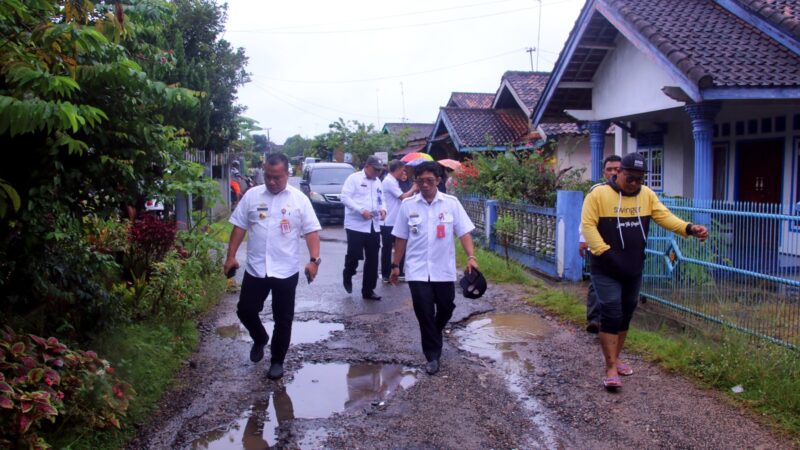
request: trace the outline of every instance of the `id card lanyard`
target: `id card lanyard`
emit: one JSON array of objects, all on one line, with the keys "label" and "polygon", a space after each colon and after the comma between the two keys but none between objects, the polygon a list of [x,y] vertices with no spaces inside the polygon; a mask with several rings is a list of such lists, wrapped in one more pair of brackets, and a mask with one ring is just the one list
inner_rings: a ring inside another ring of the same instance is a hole
[{"label": "id card lanyard", "polygon": [[287,212],[286,208],[281,208],[282,218],[280,222],[280,227],[282,234],[289,234],[291,231],[291,226],[289,221],[286,216],[286,212]]}]

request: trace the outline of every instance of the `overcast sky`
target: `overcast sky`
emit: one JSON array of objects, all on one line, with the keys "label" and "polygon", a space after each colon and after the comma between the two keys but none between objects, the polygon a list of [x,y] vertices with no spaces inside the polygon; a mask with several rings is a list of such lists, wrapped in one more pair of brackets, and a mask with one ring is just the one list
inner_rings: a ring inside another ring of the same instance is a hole
[{"label": "overcast sky", "polygon": [[[239,90],[239,102],[248,108],[244,115],[256,119],[274,143],[282,144],[288,137],[298,134],[309,138],[328,131],[328,124],[340,118],[376,124],[378,128],[387,122],[434,122],[440,106],[445,104],[451,92],[495,92],[505,70],[531,70],[531,56],[525,49],[539,45],[539,51],[532,54],[534,68],[543,71],[550,72],[585,0],[481,0],[406,0],[402,2],[381,0],[301,1],[228,0],[228,23],[224,37],[236,47],[243,47],[249,58],[248,70],[253,80]],[[538,29],[541,4],[541,35]]]}]

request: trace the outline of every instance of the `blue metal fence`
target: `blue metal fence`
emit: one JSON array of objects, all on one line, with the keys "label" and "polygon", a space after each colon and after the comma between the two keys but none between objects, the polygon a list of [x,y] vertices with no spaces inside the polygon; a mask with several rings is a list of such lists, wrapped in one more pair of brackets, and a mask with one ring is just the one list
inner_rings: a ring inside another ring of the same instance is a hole
[{"label": "blue metal fence", "polygon": [[472,234],[474,242],[482,246],[488,246],[488,242],[486,228],[487,221],[486,212],[486,200],[478,197],[465,197],[460,199],[461,202],[470,218],[475,226],[475,229]]},{"label": "blue metal fence", "polygon": [[651,226],[642,289],[642,294],[656,304],[688,317],[722,325],[792,348],[800,348],[800,215],[788,206],[772,204],[717,202],[696,202],[690,199],[661,199],[672,212],[688,221],[709,225],[710,237],[706,242],[681,238],[656,225]]},{"label": "blue metal fence", "polygon": [[[710,237],[705,243],[695,239],[684,239],[652,223],[649,236],[642,288],[642,295],[658,308],[677,313],[682,319],[721,325],[791,348],[800,349],[800,210],[784,205],[724,202],[697,202],[690,199],[663,198],[663,202],[672,212],[688,221],[705,224],[709,227]],[[510,241],[509,255],[526,266],[558,279],[577,280],[586,269],[577,258],[577,225],[580,219],[581,196],[569,197],[561,191],[557,208],[542,208],[520,203],[508,203],[472,197],[461,198],[462,203],[476,226],[474,236],[478,243],[500,254],[505,253],[494,237],[494,224],[498,217],[508,215],[515,218],[520,227]]]},{"label": "blue metal fence", "polygon": [[524,203],[502,202],[475,197],[462,197],[460,200],[476,227],[472,238],[481,245],[501,255],[505,254],[505,250],[495,235],[495,223],[499,217],[512,217],[517,225],[516,231],[508,238],[508,256],[526,266],[554,278],[576,281],[582,277],[581,264],[577,249],[580,208],[583,196],[581,192],[559,191],[557,195],[557,204],[555,208],[536,206]]}]

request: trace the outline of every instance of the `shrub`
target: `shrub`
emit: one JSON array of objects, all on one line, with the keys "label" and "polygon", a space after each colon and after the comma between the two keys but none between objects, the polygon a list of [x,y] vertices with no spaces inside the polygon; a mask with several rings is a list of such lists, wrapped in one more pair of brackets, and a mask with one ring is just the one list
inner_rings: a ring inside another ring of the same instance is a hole
[{"label": "shrub", "polygon": [[[119,279],[119,266],[112,255],[95,251],[84,235],[84,223],[56,210],[47,220],[42,220],[36,225],[28,224],[28,229],[16,229],[7,247],[0,249],[0,272],[8,275],[0,275],[0,289],[4,294],[4,301],[0,303],[0,315],[6,319],[2,323],[37,334],[64,336],[72,340],[86,339],[88,335],[108,327],[120,316],[121,303],[117,297],[109,293],[110,286]],[[30,235],[47,236],[33,244],[29,242]],[[45,208],[45,204],[37,204],[37,208]]]},{"label": "shrub", "polygon": [[134,391],[128,384],[116,378],[112,367],[93,352],[69,349],[53,337],[46,339],[33,335],[17,334],[7,327],[0,337],[0,408],[11,411],[0,416],[0,445],[10,447],[49,448],[48,443],[37,433],[51,431],[66,424],[95,428],[120,427],[119,417],[124,416]]},{"label": "shrub", "polygon": [[518,220],[514,217],[510,215],[501,215],[495,223],[494,229],[500,243],[504,247],[506,265],[509,266],[509,256],[508,251],[511,240],[518,230],[519,226]]},{"label": "shrub", "polygon": [[133,277],[138,278],[147,274],[153,263],[160,261],[173,246],[176,236],[176,222],[169,220],[162,220],[152,214],[145,214],[141,219],[136,221],[129,227],[128,238],[131,247],[127,266],[130,270]]},{"label": "shrub", "polygon": [[150,317],[164,316],[169,318],[182,320],[189,317],[196,307],[203,295],[202,286],[198,281],[202,278],[202,264],[192,263],[192,260],[183,258],[176,250],[167,254],[165,258],[153,265],[153,270],[144,291],[141,306],[142,311],[147,310]]},{"label": "shrub", "polygon": [[534,151],[517,152],[512,149],[495,155],[476,154],[471,161],[463,163],[461,171],[455,173],[454,186],[459,193],[483,196],[506,201],[523,201],[535,205],[551,207],[555,205],[557,190],[580,190],[586,192],[591,183],[580,178],[585,169],[575,169],[571,167],[561,169],[557,168],[552,146]]}]

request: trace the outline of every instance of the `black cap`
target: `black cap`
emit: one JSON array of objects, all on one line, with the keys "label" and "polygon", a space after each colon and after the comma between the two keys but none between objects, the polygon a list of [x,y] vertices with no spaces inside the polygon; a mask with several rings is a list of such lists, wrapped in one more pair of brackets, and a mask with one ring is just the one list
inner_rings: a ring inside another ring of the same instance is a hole
[{"label": "black cap", "polygon": [[622,158],[621,165],[621,169],[631,170],[635,171],[648,172],[647,163],[643,155],[639,153],[634,152],[626,155]]},{"label": "black cap", "polygon": [[365,167],[370,166],[378,170],[383,170],[384,166],[383,162],[377,157],[373,156],[369,156],[366,161],[365,163]]},{"label": "black cap", "polygon": [[470,272],[465,271],[464,275],[459,282],[463,292],[463,296],[467,298],[474,299],[480,298],[485,292],[487,288],[487,281],[480,271],[474,268],[472,268]]}]

